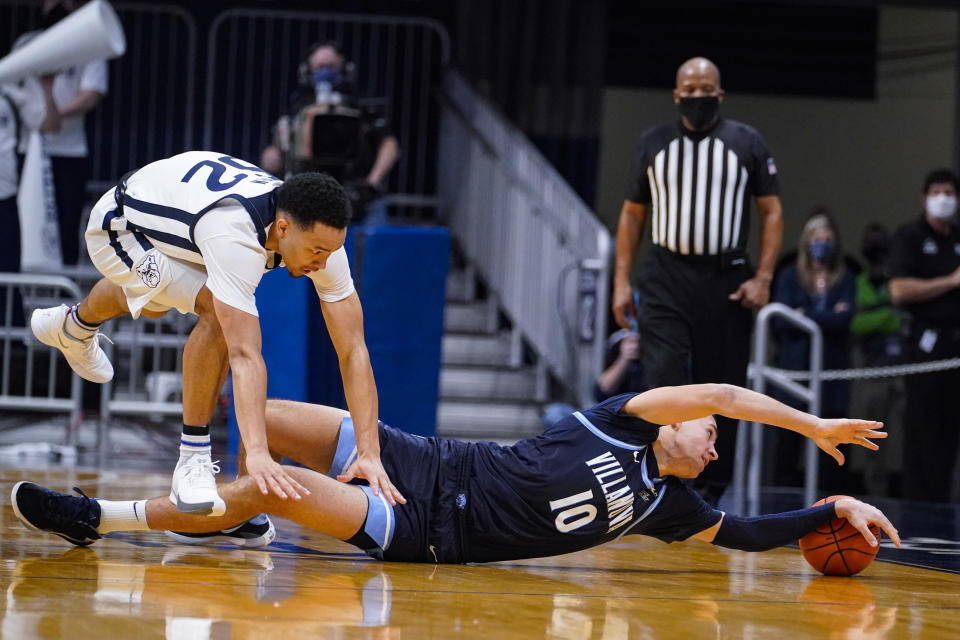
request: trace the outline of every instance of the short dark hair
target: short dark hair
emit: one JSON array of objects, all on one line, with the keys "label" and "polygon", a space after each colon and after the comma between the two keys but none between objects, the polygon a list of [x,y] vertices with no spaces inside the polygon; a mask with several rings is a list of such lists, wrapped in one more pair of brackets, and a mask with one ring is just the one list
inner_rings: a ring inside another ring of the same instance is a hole
[{"label": "short dark hair", "polygon": [[305,172],[294,176],[284,182],[275,192],[276,208],[285,212],[303,229],[310,229],[318,222],[337,229],[343,229],[349,225],[352,215],[350,202],[345,191],[338,181],[328,174],[316,172]]},{"label": "short dark hair", "polygon": [[318,49],[325,47],[331,48],[342,58],[346,58],[342,44],[338,41],[334,39],[327,39],[319,41],[310,44],[304,57],[304,60],[308,60]]},{"label": "short dark hair", "polygon": [[960,182],[955,172],[948,168],[939,168],[928,173],[925,179],[923,193],[927,193],[933,184],[944,183],[949,183],[953,185],[955,190],[960,191]]},{"label": "short dark hair", "polygon": [[878,222],[872,222],[865,227],[863,232],[861,244],[861,252],[870,264],[875,265],[882,265],[885,261],[889,253],[890,241],[891,243],[889,229],[883,224]]}]

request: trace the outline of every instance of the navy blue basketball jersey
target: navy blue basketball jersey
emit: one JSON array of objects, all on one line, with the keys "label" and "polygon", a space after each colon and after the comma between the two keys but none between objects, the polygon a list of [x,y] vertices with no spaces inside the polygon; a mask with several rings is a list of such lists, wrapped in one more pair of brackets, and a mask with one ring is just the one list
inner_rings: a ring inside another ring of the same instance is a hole
[{"label": "navy blue basketball jersey", "polygon": [[564,554],[599,545],[631,533],[649,535],[667,542],[682,540],[717,523],[722,516],[675,476],[660,477],[652,446],[661,427],[620,411],[633,393],[614,397],[591,408],[562,419],[539,436],[505,448],[491,443],[479,443],[472,447],[464,493],[466,517],[464,559],[470,563]]}]

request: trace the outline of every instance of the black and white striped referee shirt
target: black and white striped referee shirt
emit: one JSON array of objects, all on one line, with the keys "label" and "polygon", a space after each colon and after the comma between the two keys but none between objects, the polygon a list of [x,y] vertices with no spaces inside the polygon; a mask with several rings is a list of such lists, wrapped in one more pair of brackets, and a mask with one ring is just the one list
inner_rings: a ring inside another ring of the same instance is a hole
[{"label": "black and white striped referee shirt", "polygon": [[721,117],[711,129],[700,132],[687,131],[679,120],[652,128],[642,135],[636,148],[627,199],[648,206],[653,244],[682,255],[716,255],[728,250],[745,248],[748,239],[750,198],[780,194],[776,167],[767,146],[757,131],[748,125]]}]

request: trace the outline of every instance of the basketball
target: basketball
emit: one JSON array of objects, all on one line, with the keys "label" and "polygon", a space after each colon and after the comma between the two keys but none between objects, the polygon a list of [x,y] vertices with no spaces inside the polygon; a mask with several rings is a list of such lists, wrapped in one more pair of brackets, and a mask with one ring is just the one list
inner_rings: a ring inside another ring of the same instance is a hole
[{"label": "basketball", "polygon": [[[837,518],[812,531],[799,540],[799,546],[806,561],[816,570],[826,575],[837,576],[851,576],[859,573],[869,566],[875,557],[880,545],[872,547],[859,531],[847,522],[846,518]],[[819,500],[813,506],[819,506],[848,496],[838,495]],[[880,540],[880,529],[871,524],[871,531]]]}]

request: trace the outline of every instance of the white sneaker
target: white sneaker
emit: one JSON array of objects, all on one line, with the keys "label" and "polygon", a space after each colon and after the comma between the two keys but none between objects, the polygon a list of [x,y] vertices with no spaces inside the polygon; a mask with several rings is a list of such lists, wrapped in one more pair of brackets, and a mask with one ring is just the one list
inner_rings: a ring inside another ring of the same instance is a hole
[{"label": "white sneaker", "polygon": [[200,515],[221,516],[227,507],[217,491],[215,475],[220,470],[216,463],[212,462],[209,454],[194,454],[187,457],[181,457],[174,471],[170,496],[170,500],[176,507],[178,511]]},{"label": "white sneaker", "polygon": [[[276,538],[276,530],[270,519],[265,514],[260,514],[233,528],[203,533],[192,533],[165,531],[166,536],[182,544],[193,545],[200,545],[218,543],[228,543],[239,547],[258,548],[269,544]],[[166,564],[167,557],[165,555],[163,564]]]},{"label": "white sneaker", "polygon": [[34,335],[41,343],[56,348],[62,352],[73,371],[86,380],[97,383],[105,383],[113,378],[114,370],[106,354],[99,344],[99,337],[107,338],[98,332],[86,339],[80,340],[67,334],[64,327],[70,308],[64,304],[58,307],[34,310],[31,316],[31,328]]}]

